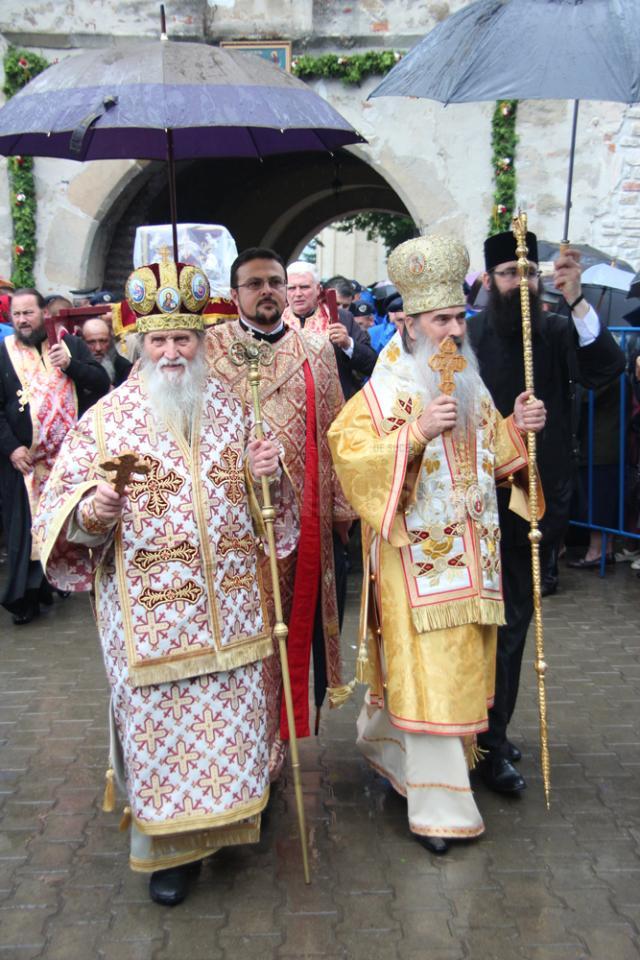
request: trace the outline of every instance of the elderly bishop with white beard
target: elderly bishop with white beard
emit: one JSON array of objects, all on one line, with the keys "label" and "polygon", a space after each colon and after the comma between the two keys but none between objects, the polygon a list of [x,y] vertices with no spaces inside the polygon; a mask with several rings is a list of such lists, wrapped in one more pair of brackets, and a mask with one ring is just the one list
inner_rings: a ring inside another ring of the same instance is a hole
[{"label": "elderly bishop with white beard", "polygon": [[369,763],[407,799],[409,828],[431,853],[445,854],[451,841],[478,837],[485,828],[472,794],[468,772],[475,755],[475,736],[487,728],[487,711],[493,700],[497,626],[503,623],[496,483],[512,484],[514,502],[526,510],[527,456],[524,432],[543,428],[546,415],[543,404],[524,392],[517,397],[512,417],[501,418],[479,376],[473,351],[467,342],[463,282],[469,264],[467,250],[452,238],[425,236],[399,245],[388,259],[388,274],[402,296],[407,320],[402,334],[396,333],[382,352],[372,376],[361,392],[349,401],[331,426],[329,438],[337,474],[348,500],[362,518],[365,579],[361,617],[363,636],[359,657],[360,676],[369,686],[358,722],[358,745]]},{"label": "elderly bishop with white beard", "polygon": [[[131,826],[131,868],[150,874],[150,895],[158,904],[175,905],[181,901],[202,859],[224,845],[258,841],[261,815],[269,796],[268,756],[263,658],[272,655],[272,642],[258,571],[258,546],[249,504],[257,508],[253,478],[272,477],[274,502],[284,511],[276,516],[275,530],[278,555],[288,555],[298,539],[294,492],[280,471],[278,446],[270,440],[251,439],[252,416],[220,380],[209,375],[204,356],[203,310],[210,290],[204,273],[195,266],[165,262],[140,268],[127,281],[128,304],[136,312],[142,359],[127,381],[96,404],[67,436],[41,501],[34,532],[41,547],[43,566],[52,583],[63,589],[85,590],[95,583],[97,620],[111,693],[111,768],[108,773],[127,796]],[[112,482],[124,460],[135,468],[120,493]],[[114,802],[107,791],[106,808]]]}]

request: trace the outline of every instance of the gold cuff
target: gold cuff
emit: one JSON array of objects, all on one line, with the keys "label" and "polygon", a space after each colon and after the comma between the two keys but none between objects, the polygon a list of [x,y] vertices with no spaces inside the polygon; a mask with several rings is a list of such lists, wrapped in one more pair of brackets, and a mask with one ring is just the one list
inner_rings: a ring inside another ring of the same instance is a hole
[{"label": "gold cuff", "polygon": [[105,521],[98,517],[95,508],[94,496],[83,500],[79,506],[78,517],[79,523],[86,533],[90,535],[98,535],[107,533],[115,525],[115,521]]}]

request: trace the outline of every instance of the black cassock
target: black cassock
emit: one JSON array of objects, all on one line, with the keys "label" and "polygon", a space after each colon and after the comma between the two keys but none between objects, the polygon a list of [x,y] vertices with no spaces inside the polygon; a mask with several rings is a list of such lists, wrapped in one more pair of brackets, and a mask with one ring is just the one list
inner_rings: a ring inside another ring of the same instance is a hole
[{"label": "black cassock", "polygon": [[[28,497],[22,474],[13,467],[9,458],[12,452],[20,446],[31,447],[33,434],[29,404],[21,413],[18,392],[21,386],[10,359],[5,342],[0,344],[0,493],[2,501],[3,525],[7,548],[7,580],[1,603],[11,613],[19,613],[29,590],[37,601],[37,592],[44,587],[41,565],[36,561],[31,561],[31,515]],[[78,416],[82,415],[87,409],[109,390],[109,378],[103,367],[96,361],[86,345],[79,337],[65,336],[65,343],[71,355],[71,362],[64,372],[75,383],[78,400]]]},{"label": "black cassock", "polygon": [[[546,513],[540,525],[542,533],[541,563],[544,570],[551,549],[558,543],[568,523],[577,451],[575,432],[575,383],[594,389],[608,384],[625,369],[624,354],[606,328],[589,346],[581,347],[571,317],[557,314],[543,314],[534,324],[533,345],[535,396],[544,401],[547,413],[546,427],[537,437],[537,461],[546,503]],[[522,656],[528,628],[533,614],[533,597],[529,524],[508,509],[509,491],[498,489],[498,499],[501,533],[501,556],[506,625],[498,629],[495,705],[490,711],[489,732],[479,737],[480,744],[491,751],[506,753],[506,729],[516,704]],[[488,310],[467,321],[469,337],[478,358],[481,375],[500,413],[504,416],[512,414],[516,397],[525,390],[522,329],[508,335],[499,334]]]}]

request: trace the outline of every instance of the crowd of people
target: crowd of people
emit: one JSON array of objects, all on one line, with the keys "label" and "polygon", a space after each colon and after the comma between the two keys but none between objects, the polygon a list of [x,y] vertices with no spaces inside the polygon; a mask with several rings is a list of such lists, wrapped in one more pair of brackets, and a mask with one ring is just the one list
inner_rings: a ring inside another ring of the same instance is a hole
[{"label": "crowd of people", "polygon": [[[340,275],[321,282],[312,263],[288,264],[273,249],[249,248],[231,266],[229,282],[235,317],[212,325],[207,278],[199,266],[165,261],[134,270],[126,284],[124,304],[136,325],[124,351],[113,335],[110,293],[91,292],[99,313],[86,317],[74,336],[63,328],[72,300],[0,282],[0,308],[5,312],[0,349],[0,484],[7,573],[2,604],[19,627],[33,620],[57,593],[91,589],[111,693],[111,748],[105,800],[112,806],[114,785],[128,798],[132,870],[150,874],[150,897],[164,906],[182,902],[203,859],[224,845],[257,841],[262,813],[286,760],[290,721],[283,706],[282,666],[272,641],[275,607],[264,532],[262,477],[270,484],[297,737],[316,731],[323,702],[338,706],[354,689],[343,672],[340,639],[352,538],[362,542],[363,574],[359,675],[368,685],[357,727],[357,743],[368,763],[407,799],[408,828],[432,854],[445,854],[452,840],[477,838],[485,829],[472,789],[471,769],[494,791],[515,797],[525,789],[518,746],[508,738],[533,603],[529,526],[527,432],[537,432],[542,567],[546,594],[554,593],[575,487],[576,387],[605,392],[628,367],[629,391],[640,402],[640,361],[626,356],[582,294],[579,254],[566,250],[554,262],[553,283],[562,300],[555,314],[543,311],[536,237],[527,235],[536,397],[525,389],[519,276],[514,236],[507,232],[487,238],[481,282],[487,305],[478,314],[468,304],[469,254],[456,239],[434,235],[408,240],[390,253],[386,280],[369,288]],[[256,438],[251,382],[241,351],[248,345],[258,352],[265,438]],[[308,701],[312,666],[315,718]]]}]

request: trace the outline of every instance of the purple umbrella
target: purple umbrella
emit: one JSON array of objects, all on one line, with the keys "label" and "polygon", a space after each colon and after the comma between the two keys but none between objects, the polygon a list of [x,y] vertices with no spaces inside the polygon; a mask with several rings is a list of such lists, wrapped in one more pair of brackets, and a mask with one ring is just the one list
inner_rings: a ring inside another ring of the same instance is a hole
[{"label": "purple umbrella", "polygon": [[174,229],[174,252],[177,260],[175,173],[175,160],[200,157],[255,157],[300,151],[332,152],[343,145],[365,141],[349,123],[304,83],[260,58],[202,44],[167,41],[165,33],[160,41],[139,42],[70,57],[39,74],[0,110],[0,155],[48,156],[82,161],[100,159],[168,159],[171,212]]}]

